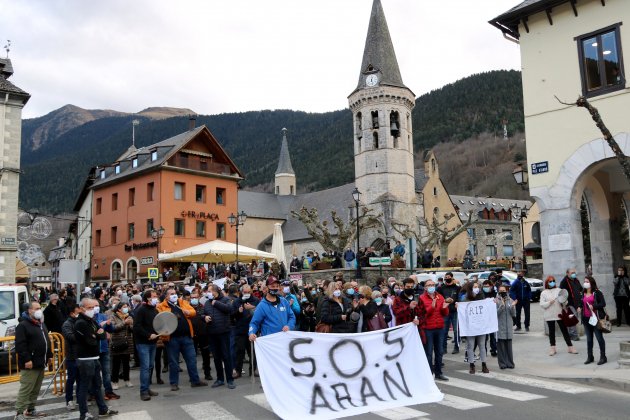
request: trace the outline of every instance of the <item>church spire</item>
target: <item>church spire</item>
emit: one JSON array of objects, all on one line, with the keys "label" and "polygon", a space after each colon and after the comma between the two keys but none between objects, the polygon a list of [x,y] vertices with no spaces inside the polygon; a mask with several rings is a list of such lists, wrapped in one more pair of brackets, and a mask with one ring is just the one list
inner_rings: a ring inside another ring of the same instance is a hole
[{"label": "church spire", "polygon": [[275,173],[275,193],[278,195],[296,195],[296,176],[291,163],[288,146],[287,137],[286,138],[287,128],[282,129],[283,136],[279,160],[277,169]]},{"label": "church spire", "polygon": [[374,0],[370,20],[364,51],[359,80],[357,89],[365,87],[365,78],[366,74],[373,73],[377,74],[380,85],[385,85],[401,87],[406,87],[403,83],[389,31],[382,5],[380,0]]}]

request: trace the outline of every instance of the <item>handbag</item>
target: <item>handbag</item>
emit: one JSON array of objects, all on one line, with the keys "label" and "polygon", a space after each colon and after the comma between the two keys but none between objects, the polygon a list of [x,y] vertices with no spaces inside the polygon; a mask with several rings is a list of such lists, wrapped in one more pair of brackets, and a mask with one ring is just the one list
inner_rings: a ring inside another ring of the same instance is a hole
[{"label": "handbag", "polygon": [[368,331],[373,331],[385,329],[387,328],[387,325],[384,318],[383,314],[379,311],[377,314],[368,321]]},{"label": "handbag", "polygon": [[[608,315],[606,314],[603,318],[599,318],[598,314],[596,316],[598,320],[597,324],[597,328],[604,333],[611,333],[612,329],[612,324],[609,319]],[[597,311],[594,312],[597,313]]]},{"label": "handbag", "polygon": [[331,333],[332,329],[332,325],[330,324],[324,323],[320,321],[316,326],[315,328],[315,332],[320,333]]},{"label": "handbag", "polygon": [[126,339],[126,338],[122,340],[113,341],[111,347],[112,352],[118,353],[126,351],[128,349],[129,345]]},{"label": "handbag", "polygon": [[592,314],[589,318],[588,323],[592,326],[596,326],[598,323],[598,319],[594,312],[594,310]]},{"label": "handbag", "polygon": [[572,327],[578,324],[579,320],[577,316],[568,308],[563,308],[561,314],[560,312],[559,317],[564,325],[567,327]]}]

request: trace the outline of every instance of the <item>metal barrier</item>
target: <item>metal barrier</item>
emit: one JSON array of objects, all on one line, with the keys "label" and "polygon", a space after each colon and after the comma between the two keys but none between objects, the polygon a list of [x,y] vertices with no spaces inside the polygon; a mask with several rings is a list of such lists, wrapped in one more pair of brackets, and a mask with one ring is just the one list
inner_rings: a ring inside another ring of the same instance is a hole
[{"label": "metal barrier", "polygon": [[[63,395],[66,379],[65,356],[65,345],[63,336],[58,333],[49,333],[53,358],[52,364],[45,373],[45,377],[52,377],[51,385],[53,388],[53,394]],[[20,377],[18,365],[18,356],[15,350],[15,336],[8,336],[6,337],[0,337],[0,343],[4,346],[8,356],[8,366],[5,366],[9,373],[5,375],[0,375],[0,384],[15,382],[19,381]]]}]

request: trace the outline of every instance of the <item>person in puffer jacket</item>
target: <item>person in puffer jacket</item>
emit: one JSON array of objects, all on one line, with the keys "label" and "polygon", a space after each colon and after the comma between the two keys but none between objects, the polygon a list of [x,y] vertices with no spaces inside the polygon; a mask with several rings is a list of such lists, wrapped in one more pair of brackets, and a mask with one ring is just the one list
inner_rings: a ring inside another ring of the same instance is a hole
[{"label": "person in puffer jacket", "polygon": [[[426,313],[425,334],[426,338],[425,351],[428,361],[436,380],[449,381],[442,373],[442,360],[444,325],[444,317],[449,314],[449,305],[441,294],[436,292],[436,283],[430,279],[425,282],[425,291],[419,298],[419,302],[424,308]],[[435,358],[433,361],[433,353],[435,353]]]},{"label": "person in puffer jacket", "polygon": [[213,284],[208,286],[208,291],[206,296],[207,300],[204,305],[204,309],[205,321],[207,324],[210,347],[213,349],[213,355],[217,376],[217,380],[211,385],[214,388],[224,385],[227,379],[227,386],[231,389],[235,388],[233,377],[233,367],[231,362],[233,358],[231,352],[234,350],[230,348],[230,329],[231,317],[233,313],[233,306],[231,301],[222,291],[217,285]]}]

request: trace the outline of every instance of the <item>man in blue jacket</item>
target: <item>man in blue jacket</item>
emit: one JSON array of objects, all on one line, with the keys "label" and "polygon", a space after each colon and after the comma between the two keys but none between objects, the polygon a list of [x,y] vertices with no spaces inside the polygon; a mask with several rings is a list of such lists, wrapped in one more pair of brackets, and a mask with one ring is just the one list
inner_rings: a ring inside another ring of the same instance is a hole
[{"label": "man in blue jacket", "polygon": [[296,319],[292,309],[288,301],[279,295],[279,280],[271,274],[267,279],[268,292],[255,309],[252,319],[249,325],[249,338],[251,342],[255,341],[258,333],[262,336],[273,334],[281,331],[285,332],[295,328]]},{"label": "man in blue jacket", "polygon": [[530,311],[531,287],[524,276],[525,272],[521,270],[518,273],[517,279],[512,284],[510,288],[510,297],[516,302],[516,317],[514,322],[516,326],[515,331],[521,331],[521,309],[523,309],[525,314],[524,322],[526,331],[529,332],[530,320]]}]

